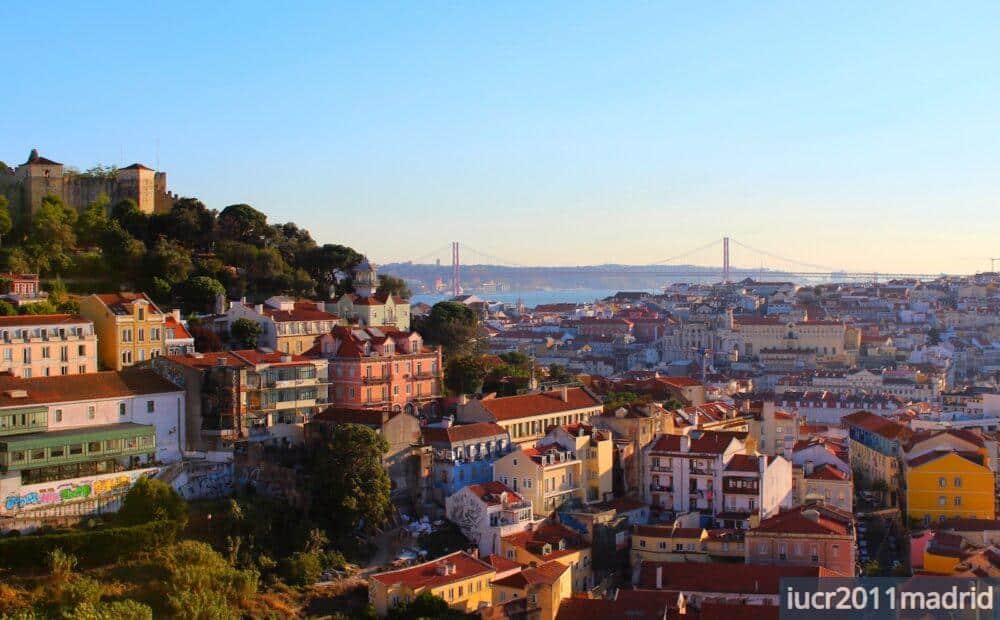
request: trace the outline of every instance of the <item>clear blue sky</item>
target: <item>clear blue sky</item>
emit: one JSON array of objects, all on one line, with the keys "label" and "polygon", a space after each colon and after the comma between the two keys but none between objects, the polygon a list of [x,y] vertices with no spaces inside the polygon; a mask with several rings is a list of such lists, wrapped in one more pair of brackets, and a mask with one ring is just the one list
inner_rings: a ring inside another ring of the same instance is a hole
[{"label": "clear blue sky", "polygon": [[[31,147],[71,166],[144,162],[165,169],[171,188],[216,208],[247,201],[278,221],[290,220],[310,229],[319,241],[349,244],[380,262],[418,257],[453,240],[523,264],[642,263],[662,259],[724,235],[804,261],[841,267],[965,272],[988,267],[988,257],[1000,255],[1000,3],[784,3],[357,3],[284,7],[278,3],[124,3],[81,5],[20,4],[0,39],[5,87],[0,101],[0,160],[22,163]],[[784,266],[776,261],[733,249],[736,265]],[[719,261],[707,253],[693,262]]]}]

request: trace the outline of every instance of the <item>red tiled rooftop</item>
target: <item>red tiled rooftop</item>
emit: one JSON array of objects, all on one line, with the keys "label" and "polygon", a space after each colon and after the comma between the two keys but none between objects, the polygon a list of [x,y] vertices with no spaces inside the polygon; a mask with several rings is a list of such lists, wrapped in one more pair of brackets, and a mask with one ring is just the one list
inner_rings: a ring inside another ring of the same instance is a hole
[{"label": "red tiled rooftop", "polygon": [[[689,454],[722,454],[733,440],[743,441],[746,437],[746,433],[742,432],[720,431],[708,431],[693,431],[690,436],[692,437]],[[663,435],[656,442],[650,450],[661,452],[681,452],[681,435]]]},{"label": "red tiled rooftop", "polygon": [[448,428],[427,426],[422,429],[424,440],[429,443],[449,444],[498,436],[506,437],[507,433],[502,427],[495,423],[489,422],[452,425]]},{"label": "red tiled rooftop", "polygon": [[568,388],[567,393],[567,401],[562,400],[562,391],[558,390],[507,397],[486,399],[479,401],[486,411],[492,415],[497,420],[509,420],[572,411],[587,408],[594,408],[602,406],[602,401],[583,388]]},{"label": "red tiled rooftop", "polygon": [[531,585],[544,584],[550,585],[556,583],[561,576],[568,570],[569,566],[553,560],[532,568],[524,568],[521,571],[500,579],[494,580],[493,584],[502,586],[523,589]]},{"label": "red tiled rooftop", "polygon": [[91,320],[77,315],[59,313],[61,314],[19,315],[4,316],[0,316],[0,328],[32,326],[40,326],[83,323],[90,323]]},{"label": "red tiled rooftop", "polygon": [[[748,535],[767,534],[802,534],[836,536],[850,536],[853,518],[850,514],[827,506],[815,505],[797,507],[764,520],[759,525],[748,532]],[[817,513],[816,518],[812,518],[805,513],[812,511]]]},{"label": "red tiled rooftop", "polygon": [[[432,588],[477,576],[494,573],[495,569],[490,564],[473,557],[462,550],[425,563],[399,570],[371,575],[371,578],[389,586],[399,583],[403,584],[413,590]],[[441,574],[438,569],[438,564],[448,563],[456,566],[453,574]]]},{"label": "red tiled rooftop", "polygon": [[[122,371],[107,371],[83,374],[45,377],[23,378],[0,374],[0,407],[16,407],[41,404],[116,398],[138,395],[179,392],[183,389],[166,380],[151,370],[145,369],[126,369]],[[26,397],[13,397],[12,393],[23,389],[26,393]]]},{"label": "red tiled rooftop", "polygon": [[675,591],[744,594],[779,594],[780,578],[843,576],[836,572],[821,567],[775,566],[735,564],[714,562],[704,563],[651,562],[643,561],[639,571],[638,587],[648,589],[656,589],[657,567],[662,569],[661,589]]}]

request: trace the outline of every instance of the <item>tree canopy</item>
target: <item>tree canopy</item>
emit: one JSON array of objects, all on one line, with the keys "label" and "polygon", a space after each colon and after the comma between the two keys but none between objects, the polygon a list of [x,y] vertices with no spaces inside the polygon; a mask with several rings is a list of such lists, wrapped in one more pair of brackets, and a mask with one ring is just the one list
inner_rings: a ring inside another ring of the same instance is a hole
[{"label": "tree canopy", "polygon": [[389,449],[385,438],[368,427],[355,424],[338,424],[328,429],[325,436],[311,445],[309,472],[311,481],[312,513],[316,519],[326,521],[330,531],[348,534],[360,528],[373,528],[384,524],[389,515],[391,483],[382,459]]},{"label": "tree canopy", "polygon": [[442,346],[444,357],[449,359],[471,353],[475,348],[479,325],[478,317],[474,311],[460,302],[443,301],[434,305],[428,316],[416,322],[416,328],[428,343]]}]

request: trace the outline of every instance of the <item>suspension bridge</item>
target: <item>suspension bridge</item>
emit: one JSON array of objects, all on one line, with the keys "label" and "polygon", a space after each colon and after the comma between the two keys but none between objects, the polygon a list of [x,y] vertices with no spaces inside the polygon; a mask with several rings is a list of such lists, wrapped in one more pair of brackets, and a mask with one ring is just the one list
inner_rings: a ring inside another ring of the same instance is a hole
[{"label": "suspension bridge", "polygon": [[[714,279],[728,284],[735,279],[769,277],[877,282],[881,279],[915,279],[928,280],[945,276],[966,274],[891,272],[872,270],[851,270],[799,260],[755,247],[731,237],[722,237],[680,253],[645,265],[544,266],[526,265],[455,241],[408,261],[412,265],[428,264],[447,265],[446,252],[450,252],[451,288],[456,295],[461,291],[462,265],[484,265],[528,269],[544,269],[547,273],[578,274],[589,276],[647,276],[667,279],[685,278]],[[743,262],[743,266],[736,267],[731,259],[738,255]],[[756,262],[759,266],[747,266],[750,261]]]}]

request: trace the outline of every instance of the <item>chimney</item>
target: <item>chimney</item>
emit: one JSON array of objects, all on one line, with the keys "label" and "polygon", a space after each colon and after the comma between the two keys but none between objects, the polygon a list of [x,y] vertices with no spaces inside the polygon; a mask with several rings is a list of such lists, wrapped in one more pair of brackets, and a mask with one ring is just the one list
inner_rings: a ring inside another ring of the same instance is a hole
[{"label": "chimney", "polygon": [[280,358],[281,362],[286,363],[291,362],[293,357],[289,354],[282,354]]},{"label": "chimney", "polygon": [[662,572],[663,570],[662,565],[657,565],[656,570],[656,589],[658,590],[662,589]]},{"label": "chimney", "polygon": [[254,307],[254,311],[258,314],[263,314],[263,308],[264,308],[263,304],[256,304]]},{"label": "chimney", "polygon": [[315,303],[317,311],[325,311],[326,310],[324,301],[316,301]]},{"label": "chimney", "polygon": [[562,386],[561,391],[560,397],[563,402],[568,402],[568,387],[566,386]]},{"label": "chimney", "polygon": [[765,453],[757,455],[758,461],[758,469],[761,476],[763,476],[767,468],[768,462],[768,457]]},{"label": "chimney", "polygon": [[[179,323],[180,323],[181,319],[181,316],[180,309],[176,308],[172,310],[171,309],[171,314],[175,321]],[[221,312],[218,313],[221,314]]]},{"label": "chimney", "polygon": [[680,450],[685,453],[690,452],[691,443],[691,439],[688,434],[680,435]]},{"label": "chimney", "polygon": [[804,471],[805,475],[812,475],[814,472],[814,463],[812,460],[808,460],[805,462]]}]

